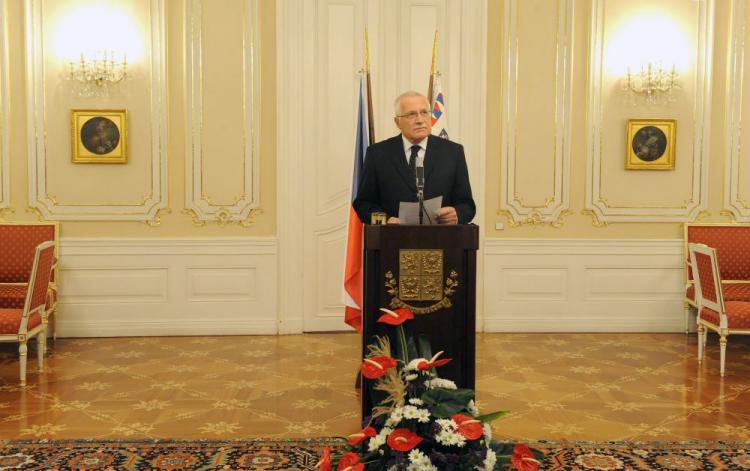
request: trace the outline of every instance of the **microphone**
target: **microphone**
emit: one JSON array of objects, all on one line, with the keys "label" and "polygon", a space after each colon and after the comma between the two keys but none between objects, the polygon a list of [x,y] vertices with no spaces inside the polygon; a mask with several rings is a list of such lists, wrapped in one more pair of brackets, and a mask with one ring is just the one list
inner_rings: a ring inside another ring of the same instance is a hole
[{"label": "microphone", "polygon": [[[422,225],[423,223],[423,216],[426,211],[424,205],[424,156],[418,156],[416,162],[416,177],[417,197],[419,204],[419,224]],[[428,217],[429,220],[429,214]]]}]

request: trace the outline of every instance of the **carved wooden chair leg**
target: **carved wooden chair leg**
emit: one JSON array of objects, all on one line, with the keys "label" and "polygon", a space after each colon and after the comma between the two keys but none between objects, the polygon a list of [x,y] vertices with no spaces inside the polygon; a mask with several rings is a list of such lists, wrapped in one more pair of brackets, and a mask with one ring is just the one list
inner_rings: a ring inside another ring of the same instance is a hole
[{"label": "carved wooden chair leg", "polygon": [[37,350],[38,368],[39,372],[44,371],[44,357],[46,349],[46,338],[47,332],[44,328],[37,336]]},{"label": "carved wooden chair leg", "polygon": [[726,333],[722,332],[720,339],[720,377],[724,377],[725,372],[725,368],[726,348],[727,342]]},{"label": "carved wooden chair leg", "polygon": [[20,383],[22,387],[26,385],[26,379],[27,357],[27,352],[28,348],[25,340],[19,343],[19,351],[20,373]]},{"label": "carved wooden chair leg", "polygon": [[703,359],[705,344],[705,338],[707,334],[706,329],[703,325],[699,325],[697,331],[698,329],[698,362],[701,363]]}]

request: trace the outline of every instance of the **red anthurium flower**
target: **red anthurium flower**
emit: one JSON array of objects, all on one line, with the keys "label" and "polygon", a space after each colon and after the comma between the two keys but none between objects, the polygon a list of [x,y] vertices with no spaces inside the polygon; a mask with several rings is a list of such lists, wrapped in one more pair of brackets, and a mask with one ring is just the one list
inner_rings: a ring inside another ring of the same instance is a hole
[{"label": "red anthurium flower", "polygon": [[348,452],[343,455],[339,461],[337,468],[337,471],[360,471],[364,470],[364,464],[359,462],[360,458],[356,453]]},{"label": "red anthurium flower", "polygon": [[389,368],[396,367],[397,363],[395,359],[387,356],[379,356],[371,358],[365,358],[361,367],[362,374],[369,379],[376,379],[384,376]]},{"label": "red anthurium flower", "polygon": [[349,435],[348,443],[353,446],[357,445],[364,441],[366,438],[376,436],[376,431],[373,427],[369,426],[364,428],[361,432]]},{"label": "red anthurium flower", "polygon": [[483,428],[480,421],[472,417],[461,414],[456,414],[451,417],[453,421],[458,424],[458,432],[468,440],[475,440],[480,438],[483,434]]},{"label": "red anthurium flower", "polygon": [[539,463],[534,457],[529,447],[523,444],[516,444],[511,457],[511,463],[514,468],[520,471],[538,471]]},{"label": "red anthurium flower", "polygon": [[450,358],[438,359],[438,358],[444,351],[440,351],[432,357],[430,361],[422,361],[417,364],[417,368],[420,370],[426,370],[437,367],[442,366],[450,362],[451,360]]},{"label": "red anthurium flower", "polygon": [[404,452],[410,451],[421,443],[423,439],[411,431],[405,428],[399,428],[389,434],[386,441],[390,448],[397,451]]},{"label": "red anthurium flower", "polygon": [[391,325],[399,325],[403,324],[407,320],[414,319],[414,315],[410,310],[403,308],[399,308],[394,311],[384,308],[380,308],[385,314],[381,315],[377,322],[379,322]]},{"label": "red anthurium flower", "polygon": [[317,463],[316,468],[320,468],[320,471],[331,471],[331,451],[330,447],[325,447],[323,450],[320,461]]}]

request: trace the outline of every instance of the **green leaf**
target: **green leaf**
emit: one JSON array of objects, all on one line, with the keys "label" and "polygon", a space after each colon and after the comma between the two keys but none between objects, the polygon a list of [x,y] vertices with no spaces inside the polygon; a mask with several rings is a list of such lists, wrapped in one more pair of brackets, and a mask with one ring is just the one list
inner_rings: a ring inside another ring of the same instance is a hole
[{"label": "green leaf", "polygon": [[429,389],[423,394],[421,398],[427,405],[431,406],[433,415],[439,418],[446,418],[465,410],[468,402],[474,398],[474,391],[470,389],[465,389],[449,390],[437,388],[435,389]]},{"label": "green leaf", "polygon": [[476,419],[482,422],[490,422],[506,415],[510,412],[508,411],[497,411],[492,413],[486,414],[476,417]]}]

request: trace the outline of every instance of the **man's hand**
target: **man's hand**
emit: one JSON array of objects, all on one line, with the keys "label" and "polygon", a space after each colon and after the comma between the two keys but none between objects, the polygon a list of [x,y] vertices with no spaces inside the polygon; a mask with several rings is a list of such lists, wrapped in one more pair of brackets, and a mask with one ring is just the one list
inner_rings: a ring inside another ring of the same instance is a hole
[{"label": "man's hand", "polygon": [[400,224],[400,222],[399,218],[395,217],[389,217],[387,221],[387,224]]},{"label": "man's hand", "polygon": [[456,211],[454,207],[442,207],[436,214],[437,219],[440,224],[457,224],[458,220]]}]

